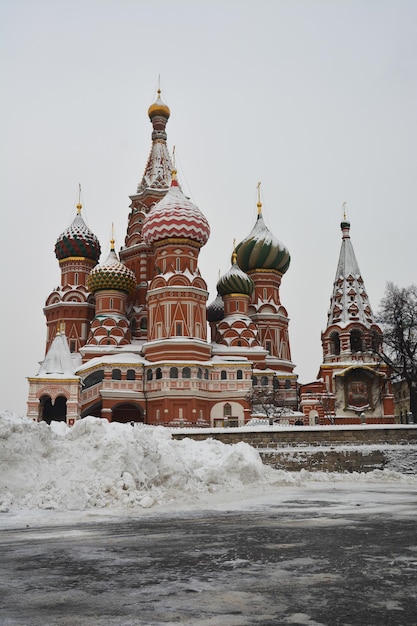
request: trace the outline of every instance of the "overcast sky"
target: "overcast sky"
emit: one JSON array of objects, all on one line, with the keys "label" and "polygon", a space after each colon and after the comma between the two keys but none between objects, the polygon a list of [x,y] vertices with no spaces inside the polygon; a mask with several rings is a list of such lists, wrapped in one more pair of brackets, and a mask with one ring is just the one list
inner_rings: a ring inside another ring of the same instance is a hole
[{"label": "overcast sky", "polygon": [[210,290],[209,303],[215,297],[218,273],[229,270],[232,247],[250,232],[256,217],[256,184],[261,180],[263,211],[268,228],[289,248],[293,261],[282,283],[281,298],[289,313],[292,356],[301,383],[315,380],[322,357],[320,335],[324,328],[341,242],[342,203],[346,201],[353,244],[374,312],[378,309],[387,280],[404,287],[417,281],[417,2],[413,0],[253,0],[249,1],[147,0],[2,0],[0,4],[2,81],[1,118],[1,207],[3,218],[1,254],[1,329],[2,337],[1,408],[25,413],[28,387],[26,377],[35,375],[44,356],[46,326],[42,309],[48,295],[60,282],[59,266],[54,254],[54,242],[75,216],[79,182],[82,186],[83,216],[91,230],[99,237],[105,258],[114,222],[117,250],[124,244],[130,199],[141,179],[151,143],[151,128],[146,109],[155,100],[159,75],[163,99],[172,111],[167,128],[169,148],[175,145],[180,183],[211,223],[211,238],[200,254],[200,268]]}]

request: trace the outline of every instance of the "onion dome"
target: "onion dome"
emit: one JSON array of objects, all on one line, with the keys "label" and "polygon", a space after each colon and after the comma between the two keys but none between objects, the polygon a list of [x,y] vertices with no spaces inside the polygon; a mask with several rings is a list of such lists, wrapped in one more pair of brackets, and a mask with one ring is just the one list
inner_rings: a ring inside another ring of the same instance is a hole
[{"label": "onion dome", "polygon": [[111,249],[105,262],[93,268],[88,277],[88,287],[91,292],[95,292],[101,290],[116,290],[131,293],[135,288],[137,284],[136,277],[133,271],[127,268],[118,258],[114,249],[114,238],[111,241]]},{"label": "onion dome", "polygon": [[159,115],[165,117],[167,120],[170,116],[170,110],[168,106],[163,102],[160,96],[162,90],[158,89],[157,94],[158,92],[157,100],[149,107],[148,111],[148,115],[151,120],[154,117]]},{"label": "onion dome", "polygon": [[58,237],[55,246],[55,255],[59,261],[69,257],[83,257],[98,262],[101,251],[100,244],[97,238],[89,229],[86,225],[81,215],[82,204],[77,204],[77,214],[70,226]]},{"label": "onion dome", "polygon": [[206,310],[207,314],[207,319],[208,323],[220,321],[224,318],[224,303],[221,295],[218,292],[217,295],[213,302],[208,305]]},{"label": "onion dome", "polygon": [[233,253],[232,259],[233,263],[231,269],[223,276],[219,280],[217,284],[217,291],[222,296],[234,294],[242,294],[250,296],[252,293],[254,288],[254,284],[252,280],[238,265],[236,261],[236,253]]},{"label": "onion dome", "polygon": [[257,220],[252,230],[246,238],[236,246],[237,260],[239,265],[244,271],[268,269],[277,271],[282,274],[287,271],[290,264],[290,255],[288,250],[269,230],[264,222],[261,210],[262,205],[259,200],[257,204],[258,210]]},{"label": "onion dome", "polygon": [[146,243],[153,244],[169,239],[187,239],[196,242],[201,248],[207,241],[210,234],[210,228],[207,220],[200,210],[185,196],[179,187],[176,178],[176,173],[174,169],[170,188],[164,197],[149,213],[144,221],[142,229],[142,236]]}]

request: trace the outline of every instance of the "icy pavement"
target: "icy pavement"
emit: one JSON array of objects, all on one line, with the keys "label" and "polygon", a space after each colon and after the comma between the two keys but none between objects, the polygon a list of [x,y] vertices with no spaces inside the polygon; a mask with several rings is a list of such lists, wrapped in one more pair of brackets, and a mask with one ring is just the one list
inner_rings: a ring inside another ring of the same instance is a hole
[{"label": "icy pavement", "polygon": [[203,495],[192,506],[177,506],[176,510],[140,511],[136,514],[42,511],[5,513],[1,517],[1,547],[0,584],[3,591],[0,607],[1,624],[5,626],[155,626],[171,624],[190,626],[276,626],[281,624],[342,626],[415,626],[417,611],[417,536],[416,529],[417,491],[413,485],[370,482],[294,485],[238,494]]}]

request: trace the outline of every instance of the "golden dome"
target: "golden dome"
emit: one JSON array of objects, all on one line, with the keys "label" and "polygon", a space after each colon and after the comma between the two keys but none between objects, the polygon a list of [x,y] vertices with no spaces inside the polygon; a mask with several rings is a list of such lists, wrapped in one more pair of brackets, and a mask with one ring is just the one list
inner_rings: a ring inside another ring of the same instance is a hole
[{"label": "golden dome", "polygon": [[168,119],[170,116],[170,110],[168,106],[163,102],[160,96],[162,90],[158,89],[158,96],[156,101],[149,107],[148,111],[148,115],[151,120],[155,116],[160,115]]}]

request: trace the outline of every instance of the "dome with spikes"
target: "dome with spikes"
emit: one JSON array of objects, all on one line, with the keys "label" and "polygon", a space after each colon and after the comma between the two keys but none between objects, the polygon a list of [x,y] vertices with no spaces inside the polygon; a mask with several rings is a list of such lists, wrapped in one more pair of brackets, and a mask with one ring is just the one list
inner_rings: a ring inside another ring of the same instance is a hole
[{"label": "dome with spikes", "polygon": [[210,228],[207,220],[200,210],[185,196],[179,187],[176,178],[174,177],[170,188],[165,196],[150,212],[143,223],[142,232],[143,239],[149,244],[154,244],[167,239],[186,239],[191,240],[197,243],[201,246],[205,245],[210,235]]},{"label": "dome with spikes", "polygon": [[151,120],[154,117],[159,115],[165,117],[167,120],[170,116],[170,109],[162,100],[160,95],[162,90],[158,89],[158,93],[157,100],[149,107],[148,111],[148,115]]},{"label": "dome with spikes", "polygon": [[77,204],[77,214],[70,226],[58,237],[55,246],[55,253],[56,257],[59,261],[69,257],[83,257],[98,262],[101,251],[100,244],[97,238],[86,225],[81,215],[81,204]]},{"label": "dome with spikes", "polygon": [[127,268],[118,258],[112,245],[109,255],[104,263],[96,266],[90,273],[88,277],[88,287],[91,292],[95,292],[103,289],[108,290],[112,289],[125,292],[130,293],[135,289],[137,283],[134,272]]},{"label": "dome with spikes", "polygon": [[290,255],[288,249],[270,232],[265,223],[260,208],[260,203],[258,203],[258,212],[257,220],[252,230],[246,238],[236,246],[237,260],[238,264],[242,270],[247,271],[260,269],[275,270],[282,274],[286,272],[290,264]]},{"label": "dome with spikes", "polygon": [[224,303],[221,296],[218,292],[216,297],[207,307],[207,319],[209,323],[214,322],[221,321],[224,317]]},{"label": "dome with spikes", "polygon": [[236,255],[234,253],[234,261],[230,270],[223,276],[219,280],[217,284],[217,291],[222,296],[234,294],[244,294],[250,296],[252,293],[254,288],[254,284],[251,278],[243,271],[239,267],[236,262]]}]

